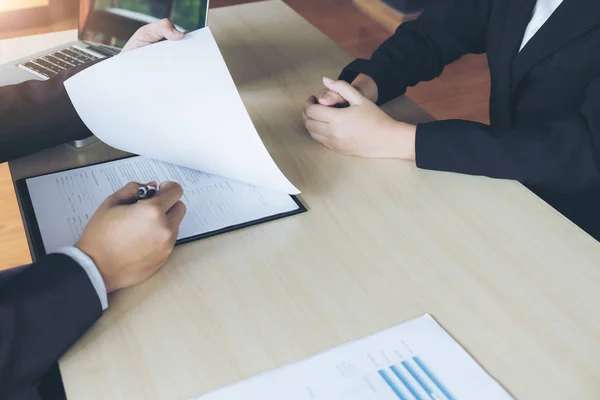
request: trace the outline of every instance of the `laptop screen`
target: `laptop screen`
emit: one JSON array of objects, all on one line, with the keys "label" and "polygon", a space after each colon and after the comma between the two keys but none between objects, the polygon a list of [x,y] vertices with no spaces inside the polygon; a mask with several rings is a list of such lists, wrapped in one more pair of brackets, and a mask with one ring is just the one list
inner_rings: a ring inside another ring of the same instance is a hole
[{"label": "laptop screen", "polygon": [[79,33],[79,39],[86,41],[115,47],[122,48],[130,37],[143,25],[165,18],[171,19],[177,28],[185,32],[195,30],[206,26],[208,10],[208,0],[80,0]]}]

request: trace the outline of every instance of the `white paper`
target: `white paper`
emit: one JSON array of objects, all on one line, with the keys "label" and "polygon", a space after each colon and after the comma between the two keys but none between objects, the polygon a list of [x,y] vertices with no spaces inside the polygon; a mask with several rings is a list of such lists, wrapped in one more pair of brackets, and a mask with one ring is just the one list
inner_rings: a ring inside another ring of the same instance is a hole
[{"label": "white paper", "polygon": [[118,149],[248,183],[292,194],[300,193],[286,178],[272,159],[261,140],[245,108],[211,32],[207,27],[189,34],[179,41],[165,41],[116,56],[82,71],[65,82],[65,86],[78,114],[87,126],[100,140]]},{"label": "white paper", "polygon": [[510,400],[511,396],[471,358],[457,342],[428,314],[419,318],[380,332],[360,340],[337,347],[329,351],[294,364],[246,380],[198,398],[198,400],[312,400],[316,399],[333,400]]},{"label": "white paper", "polygon": [[247,184],[167,163],[142,157],[134,157],[126,159],[28,179],[26,182],[46,253],[50,253],[64,246],[73,245],[80,237],[89,220],[105,198],[131,181],[143,183],[152,182],[174,181],[182,185],[184,192],[182,200],[187,208],[187,213],[181,225],[178,239],[186,238],[296,210],[300,207],[288,194]]}]

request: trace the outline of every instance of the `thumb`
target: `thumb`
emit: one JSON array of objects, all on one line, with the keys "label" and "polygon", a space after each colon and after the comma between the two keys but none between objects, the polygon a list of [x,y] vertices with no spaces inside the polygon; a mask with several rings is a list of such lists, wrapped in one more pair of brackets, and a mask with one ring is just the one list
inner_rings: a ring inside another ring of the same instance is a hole
[{"label": "thumb", "polygon": [[169,19],[165,18],[152,25],[155,25],[150,34],[152,37],[152,41],[155,42],[161,40],[165,38],[169,40],[178,40],[183,38],[184,34],[177,29]]},{"label": "thumb", "polygon": [[363,95],[355,88],[348,83],[344,81],[339,80],[335,81],[329,78],[324,77],[323,80],[324,85],[329,89],[336,92],[352,105],[361,105],[365,99]]}]

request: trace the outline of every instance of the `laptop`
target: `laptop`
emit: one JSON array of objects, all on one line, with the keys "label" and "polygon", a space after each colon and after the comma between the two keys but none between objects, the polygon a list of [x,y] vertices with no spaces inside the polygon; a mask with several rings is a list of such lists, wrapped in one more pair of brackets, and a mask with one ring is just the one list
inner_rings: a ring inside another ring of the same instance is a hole
[{"label": "laptop", "polygon": [[0,66],[0,86],[19,83],[29,80],[47,80],[61,72],[92,61],[118,54],[132,35],[143,25],[165,18],[170,18],[179,30],[187,32],[205,27],[207,23],[209,0],[80,0],[79,8],[78,40]]}]

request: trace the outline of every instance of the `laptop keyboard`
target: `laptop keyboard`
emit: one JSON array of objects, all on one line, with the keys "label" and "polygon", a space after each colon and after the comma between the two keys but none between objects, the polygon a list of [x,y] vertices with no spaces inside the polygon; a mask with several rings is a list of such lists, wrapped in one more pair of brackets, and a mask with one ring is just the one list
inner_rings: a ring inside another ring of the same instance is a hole
[{"label": "laptop keyboard", "polygon": [[18,66],[23,69],[33,73],[38,76],[46,79],[50,78],[59,73],[83,64],[103,57],[96,56],[88,52],[82,50],[73,46],[68,48],[58,51],[49,55],[37,58],[30,61],[19,64]]}]

